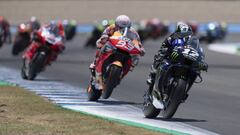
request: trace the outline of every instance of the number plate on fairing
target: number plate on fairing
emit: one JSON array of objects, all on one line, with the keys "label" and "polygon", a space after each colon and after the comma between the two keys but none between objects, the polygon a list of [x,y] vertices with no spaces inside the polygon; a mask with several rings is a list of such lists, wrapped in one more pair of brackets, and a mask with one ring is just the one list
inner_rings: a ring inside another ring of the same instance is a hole
[{"label": "number plate on fairing", "polygon": [[128,43],[125,41],[122,40],[118,42],[116,46],[119,47],[125,48],[126,49],[130,51],[134,49],[134,45],[131,44],[131,42],[128,42]]}]

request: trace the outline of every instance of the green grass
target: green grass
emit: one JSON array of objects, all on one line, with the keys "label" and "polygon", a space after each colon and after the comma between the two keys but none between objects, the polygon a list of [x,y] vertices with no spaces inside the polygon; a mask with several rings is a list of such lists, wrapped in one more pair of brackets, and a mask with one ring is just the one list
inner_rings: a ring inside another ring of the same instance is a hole
[{"label": "green grass", "polygon": [[76,112],[75,112],[61,108],[51,103],[47,100],[32,93],[24,90],[17,87],[9,86],[0,86],[0,135],[159,135],[160,133],[140,128],[128,126],[121,124],[112,122]]}]

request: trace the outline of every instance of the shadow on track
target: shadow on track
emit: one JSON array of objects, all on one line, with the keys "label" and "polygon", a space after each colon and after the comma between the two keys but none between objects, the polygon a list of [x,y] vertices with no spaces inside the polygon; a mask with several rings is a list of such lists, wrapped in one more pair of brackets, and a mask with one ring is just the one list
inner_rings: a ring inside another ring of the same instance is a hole
[{"label": "shadow on track", "polygon": [[200,120],[196,119],[182,118],[173,118],[169,119],[157,118],[159,120],[171,122],[207,122],[207,120]]},{"label": "shadow on track", "polygon": [[126,101],[120,101],[106,100],[99,100],[98,103],[101,103],[105,105],[142,105],[143,103],[128,102]]},{"label": "shadow on track", "polygon": [[64,82],[64,80],[58,79],[41,79],[38,78],[33,80],[34,81],[44,82],[53,81],[60,82]]}]

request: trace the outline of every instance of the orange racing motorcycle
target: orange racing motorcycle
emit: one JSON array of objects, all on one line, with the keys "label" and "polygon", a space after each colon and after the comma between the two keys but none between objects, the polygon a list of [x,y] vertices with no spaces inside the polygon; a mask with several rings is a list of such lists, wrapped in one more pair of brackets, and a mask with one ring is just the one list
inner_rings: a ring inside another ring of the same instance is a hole
[{"label": "orange racing motorcycle", "polygon": [[103,90],[99,90],[97,85],[96,87],[95,69],[91,71],[92,73],[87,90],[88,96],[88,100],[91,101],[97,101],[102,95],[102,98],[106,99],[110,97],[113,90],[120,82],[127,73],[131,70],[132,70],[135,65],[137,65],[139,58],[140,53],[141,55],[141,50],[138,44],[138,40],[131,40],[124,35],[127,35],[128,28],[125,28],[125,29],[122,35],[119,31],[116,31],[109,39],[109,40],[101,50],[104,56],[104,61],[102,67],[102,78],[101,78],[103,82]]}]

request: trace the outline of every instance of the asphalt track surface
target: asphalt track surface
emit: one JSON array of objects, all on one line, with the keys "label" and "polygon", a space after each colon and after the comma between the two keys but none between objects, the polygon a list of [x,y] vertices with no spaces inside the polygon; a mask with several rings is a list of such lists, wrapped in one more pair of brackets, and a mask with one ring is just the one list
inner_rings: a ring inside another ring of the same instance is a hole
[{"label": "asphalt track surface", "polygon": [[[204,82],[200,84],[195,84],[190,91],[190,95],[186,102],[180,106],[172,121],[184,122],[185,123],[212,131],[217,133],[229,135],[238,134],[238,130],[240,129],[240,94],[239,90],[240,86],[240,57],[233,55],[223,54],[207,50],[207,45],[203,45],[206,52],[206,60],[209,65],[209,69],[207,73],[202,73]],[[86,49],[82,47],[88,36],[80,34],[72,41],[67,43],[64,54],[60,55],[58,60],[49,67],[48,66],[46,71],[40,74],[41,75],[46,77],[50,80],[54,80],[64,82],[79,87],[86,88],[88,83],[90,73],[88,67],[94,56],[95,50],[90,48]],[[140,61],[139,65],[123,79],[121,83],[113,92],[112,97],[119,100],[119,102],[108,101],[117,104],[128,104],[140,107],[143,101],[142,95],[147,87],[145,81],[149,72],[149,68],[152,62],[153,56],[159,47],[161,40],[155,41],[150,40],[144,43],[146,50],[146,54]],[[12,45],[4,45],[0,51],[0,66],[3,66],[11,68],[20,69],[21,65],[21,56],[13,57],[10,53]],[[223,42],[239,42],[239,35],[231,35]],[[42,81],[37,79],[34,81]],[[20,76],[20,70],[19,71]]]}]

